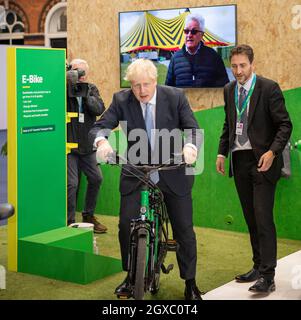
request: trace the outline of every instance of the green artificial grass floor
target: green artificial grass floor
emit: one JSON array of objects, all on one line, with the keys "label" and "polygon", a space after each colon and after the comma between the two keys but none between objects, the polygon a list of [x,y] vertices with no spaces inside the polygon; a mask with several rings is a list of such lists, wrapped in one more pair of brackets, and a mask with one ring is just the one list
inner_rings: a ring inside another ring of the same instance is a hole
[{"label": "green artificial grass floor", "polygon": [[[195,230],[197,236],[198,246],[197,283],[201,291],[206,292],[222,285],[232,280],[234,276],[240,273],[248,271],[252,265],[251,257],[251,253],[248,234],[196,227]],[[55,280],[28,274],[6,271],[6,290],[0,290],[0,300],[7,299],[85,299],[98,300],[117,299],[113,293],[116,286],[122,282],[125,276],[124,272],[119,273],[97,281],[87,285],[82,285]],[[146,294],[145,300],[179,300],[183,299],[184,286],[184,281],[179,277],[179,273],[174,252],[169,252],[167,258],[166,264],[173,263],[175,267],[168,275],[162,274],[161,279],[161,287],[157,295]],[[99,220],[108,227],[108,233],[97,235],[99,250],[101,254],[119,258],[118,227],[118,218],[110,216],[98,216]],[[282,239],[278,239],[278,259],[301,249],[301,241]],[[7,226],[0,226],[0,264],[7,268]],[[80,216],[78,215],[78,221],[80,221]]]}]

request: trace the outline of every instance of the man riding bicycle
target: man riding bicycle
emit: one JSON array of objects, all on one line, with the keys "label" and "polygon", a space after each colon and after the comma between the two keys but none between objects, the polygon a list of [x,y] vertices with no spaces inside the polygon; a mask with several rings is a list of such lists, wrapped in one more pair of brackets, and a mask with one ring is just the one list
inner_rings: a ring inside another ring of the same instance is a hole
[{"label": "man riding bicycle", "polygon": [[[202,138],[201,132],[187,100],[182,90],[172,87],[157,85],[157,70],[155,66],[150,60],[142,59],[137,59],[128,66],[125,79],[131,83],[131,89],[121,91],[114,94],[112,103],[101,119],[96,122],[90,133],[90,138],[97,150],[97,157],[99,161],[106,161],[113,151],[107,139],[110,132],[120,124],[127,137],[127,156],[131,163],[135,159],[137,164],[153,164],[164,163],[165,159],[170,159],[172,154],[183,152],[184,159],[187,164],[191,164],[196,161]],[[174,240],[178,243],[177,258],[180,271],[180,277],[185,280],[185,290],[184,295],[186,300],[201,300],[201,295],[195,281],[197,256],[195,234],[193,228],[193,215],[191,191],[194,179],[193,175],[186,175],[184,166],[176,170],[159,172],[154,170],[150,176],[163,193],[165,202],[172,228]],[[140,180],[127,174],[122,169],[120,181],[120,191],[121,195],[119,229],[119,238],[122,260],[123,270],[127,271],[128,261],[130,226],[131,220],[139,216],[140,202]],[[115,290],[116,295],[127,294],[130,289],[128,276]]]}]

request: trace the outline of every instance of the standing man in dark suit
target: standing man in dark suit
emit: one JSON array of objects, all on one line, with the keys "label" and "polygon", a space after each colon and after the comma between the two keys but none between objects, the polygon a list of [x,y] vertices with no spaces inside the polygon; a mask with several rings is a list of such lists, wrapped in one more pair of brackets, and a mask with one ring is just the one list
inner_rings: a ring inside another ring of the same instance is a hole
[{"label": "standing man in dark suit", "polygon": [[253,254],[253,268],[245,274],[236,276],[236,282],[251,282],[257,280],[255,284],[250,287],[249,291],[257,293],[268,293],[275,290],[274,280],[277,254],[276,230],[273,218],[273,210],[276,185],[283,165],[282,151],[290,137],[292,126],[285,104],[284,97],[278,84],[271,80],[258,76],[254,72],[254,54],[252,48],[247,45],[240,45],[232,49],[230,56],[231,68],[236,80],[226,85],[224,89],[225,109],[225,120],[219,145],[216,168],[219,173],[225,174],[224,164],[225,158],[230,153],[231,162],[230,169],[230,176],[234,176],[235,183],[246,222],[248,226]]},{"label": "standing man in dark suit", "polygon": [[[157,70],[155,66],[150,60],[138,59],[127,68],[126,78],[131,84],[131,88],[114,94],[112,104],[90,132],[91,137],[97,150],[97,157],[104,162],[109,154],[113,151],[107,139],[110,130],[117,127],[120,123],[127,136],[128,147],[127,156],[132,163],[137,151],[135,147],[139,142],[141,147],[138,152],[141,156],[135,164],[155,164],[162,163],[173,154],[183,150],[185,162],[190,164],[196,161],[197,155],[201,142],[200,130],[185,96],[182,90],[175,88],[157,85]],[[200,300],[201,296],[195,281],[197,256],[196,247],[196,239],[193,227],[193,219],[191,190],[193,183],[193,176],[185,175],[185,167],[173,171],[156,172],[153,178],[163,193],[173,231],[173,235],[179,246],[177,257],[181,276],[185,281],[185,299],[190,300]],[[123,268],[127,272],[127,265],[129,246],[130,224],[131,220],[139,216],[140,202],[140,181],[134,177],[129,177],[122,169],[120,181],[120,190],[121,196],[119,230],[119,238]],[[159,137],[158,131],[163,129],[169,132],[176,130],[180,132],[178,142],[168,136],[168,141],[164,140],[164,135]],[[115,293],[119,295],[129,295],[129,281],[127,277],[123,283],[116,288]],[[166,149],[166,142],[170,145],[170,152],[164,155]],[[151,139],[146,133],[149,129],[151,125]],[[183,143],[182,132],[186,132],[186,139]],[[143,139],[143,132],[146,137],[145,143],[141,143]],[[153,146],[153,136],[156,140]],[[181,145],[178,151],[176,145]],[[158,155],[154,154],[157,149]]]}]

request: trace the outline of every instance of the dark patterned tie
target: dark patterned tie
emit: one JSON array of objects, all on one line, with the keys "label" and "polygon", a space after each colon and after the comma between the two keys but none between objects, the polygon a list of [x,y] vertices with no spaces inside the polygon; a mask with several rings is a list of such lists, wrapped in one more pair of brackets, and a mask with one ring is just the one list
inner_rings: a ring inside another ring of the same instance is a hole
[{"label": "dark patterned tie", "polygon": [[[152,105],[148,103],[145,106],[145,124],[148,137],[151,147],[152,152],[154,149],[154,144],[155,140],[153,136],[151,131],[154,129],[154,125],[153,116]],[[159,182],[159,175],[158,170],[155,170],[150,173],[150,178],[155,184]]]},{"label": "dark patterned tie", "polygon": [[152,132],[151,132],[154,128],[153,118],[152,105],[148,103],[145,106],[145,124],[148,137],[151,147],[152,151],[154,146],[153,145]]},{"label": "dark patterned tie", "polygon": [[[248,140],[247,129],[248,124],[247,107],[246,108],[241,116],[240,122],[243,123],[243,130],[241,135],[238,135],[238,141],[242,147]],[[242,109],[243,103],[245,101],[246,97],[246,91],[241,85],[240,89],[239,102],[239,111],[243,110]]]}]

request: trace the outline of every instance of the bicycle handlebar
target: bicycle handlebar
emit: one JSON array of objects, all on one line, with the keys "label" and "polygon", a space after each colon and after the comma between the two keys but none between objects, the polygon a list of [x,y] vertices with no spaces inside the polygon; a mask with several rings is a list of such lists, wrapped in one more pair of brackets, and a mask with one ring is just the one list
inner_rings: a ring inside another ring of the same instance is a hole
[{"label": "bicycle handlebar", "polygon": [[[149,174],[150,173],[155,170],[161,171],[178,169],[184,166],[192,166],[187,164],[183,160],[182,154],[175,154],[173,160],[172,158],[168,159],[165,163],[157,165],[137,165],[130,163],[127,159],[120,155],[115,151],[109,155],[107,163],[114,165],[127,164],[130,168],[134,169],[139,173],[135,173],[124,166],[122,169],[132,176],[137,178],[145,184],[154,189],[157,187],[151,180]],[[176,159],[180,157],[181,155],[181,161],[178,163],[176,163]],[[145,173],[143,177],[141,177],[141,173]],[[177,164],[170,164],[171,162]],[[118,158],[121,161],[117,161]]]},{"label": "bicycle handlebar", "polygon": [[[176,169],[180,167],[185,166],[189,167],[192,166],[187,164],[183,161],[183,157],[182,154],[177,154],[173,155],[176,157],[168,159],[165,163],[164,163],[156,165],[148,165],[150,164],[144,165],[136,165],[132,163],[128,162],[128,160],[116,152],[114,152],[109,155],[108,159],[108,163],[114,165],[118,165],[117,161],[115,161],[115,157],[117,160],[117,158],[121,160],[123,164],[128,164],[129,166],[144,172],[150,172],[154,170],[158,170],[160,171]],[[179,160],[181,157],[181,161],[178,162],[178,158]]]}]

